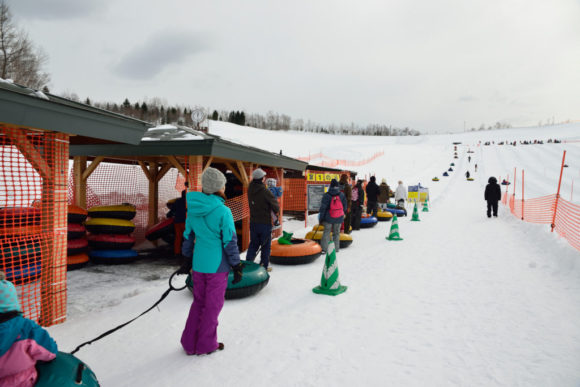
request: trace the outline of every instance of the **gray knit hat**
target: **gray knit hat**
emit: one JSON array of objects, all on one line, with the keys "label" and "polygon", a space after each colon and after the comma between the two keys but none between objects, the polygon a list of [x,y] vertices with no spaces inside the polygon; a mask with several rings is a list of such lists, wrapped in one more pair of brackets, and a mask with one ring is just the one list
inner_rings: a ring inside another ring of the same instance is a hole
[{"label": "gray knit hat", "polygon": [[226,180],[224,174],[217,169],[210,167],[203,172],[201,180],[202,180],[202,191],[207,194],[212,194],[218,191],[225,186]]},{"label": "gray knit hat", "polygon": [[256,168],[252,173],[252,179],[256,180],[257,179],[262,179],[267,173],[263,170],[260,168]]}]

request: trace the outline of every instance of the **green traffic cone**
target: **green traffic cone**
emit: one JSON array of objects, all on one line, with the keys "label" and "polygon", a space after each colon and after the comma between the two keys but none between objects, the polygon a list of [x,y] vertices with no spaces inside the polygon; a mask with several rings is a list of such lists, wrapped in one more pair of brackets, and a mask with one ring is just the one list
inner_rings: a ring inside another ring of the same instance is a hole
[{"label": "green traffic cone", "polygon": [[422,212],[429,212],[428,203],[428,202],[426,199],[423,204],[423,207]]},{"label": "green traffic cone", "polygon": [[342,293],[346,291],[347,287],[340,284],[338,266],[336,260],[336,255],[334,243],[330,241],[327,248],[325,263],[322,274],[320,287],[318,286],[312,289],[314,293],[334,296]]},{"label": "green traffic cone", "polygon": [[411,221],[420,221],[418,211],[418,207],[416,201],[415,204],[413,212]]},{"label": "green traffic cone", "polygon": [[399,236],[398,222],[396,214],[394,214],[392,220],[390,231],[388,237],[385,238],[388,240],[395,241],[399,241],[404,240]]}]

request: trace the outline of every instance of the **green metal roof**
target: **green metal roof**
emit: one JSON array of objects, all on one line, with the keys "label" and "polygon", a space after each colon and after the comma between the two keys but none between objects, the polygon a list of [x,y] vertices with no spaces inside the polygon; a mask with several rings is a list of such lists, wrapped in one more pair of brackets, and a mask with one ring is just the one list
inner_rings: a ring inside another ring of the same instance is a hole
[{"label": "green metal roof", "polygon": [[211,156],[260,164],[268,166],[304,171],[308,163],[286,156],[281,155],[257,148],[235,143],[211,134],[206,134],[190,130],[191,133],[196,133],[198,139],[184,139],[169,141],[143,141],[138,145],[112,144],[78,145],[70,145],[70,156],[134,157],[144,156],[188,156],[192,155]]},{"label": "green metal roof", "polygon": [[13,125],[53,131],[118,142],[133,144],[138,144],[147,130],[152,124],[73,101],[47,93],[43,93],[21,86],[0,80],[0,122]]}]

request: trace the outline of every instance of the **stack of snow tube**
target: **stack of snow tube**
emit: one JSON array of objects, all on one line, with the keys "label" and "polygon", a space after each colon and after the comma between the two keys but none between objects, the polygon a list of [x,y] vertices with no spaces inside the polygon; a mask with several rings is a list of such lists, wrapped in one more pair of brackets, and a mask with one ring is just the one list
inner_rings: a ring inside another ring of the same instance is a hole
[{"label": "stack of snow tube", "polygon": [[306,264],[314,261],[321,255],[322,251],[321,246],[313,240],[309,240],[294,238],[291,239],[291,245],[279,244],[277,240],[272,241],[271,247],[270,262],[273,263],[283,265],[293,265]]},{"label": "stack of snow tube", "polygon": [[362,214],[361,220],[360,223],[360,228],[369,228],[373,227],[377,224],[378,220],[376,217],[370,216],[367,214]]},{"label": "stack of snow tube", "polygon": [[79,206],[69,205],[67,219],[68,224],[67,237],[67,270],[73,270],[85,266],[89,261],[89,256],[87,255],[88,247],[88,242],[86,238],[86,230],[83,224],[87,217],[87,211]]},{"label": "stack of snow tube", "polygon": [[35,235],[30,236],[25,234],[31,233],[31,228],[39,227],[40,223],[40,211],[38,208],[26,207],[8,207],[0,209],[0,270],[4,271],[8,280],[20,284],[26,284],[34,281],[39,278],[41,271],[41,238]]},{"label": "stack of snow tube", "polygon": [[131,219],[133,219],[136,213],[135,206],[128,204],[105,206],[97,206],[89,209],[88,216],[92,219],[86,220],[86,228],[91,234],[89,237],[89,243],[91,247],[89,254],[91,261],[96,263],[115,264],[122,264],[132,262],[138,258],[138,253],[130,248],[135,244],[135,240],[130,234],[134,231],[135,226]]},{"label": "stack of snow tube", "polygon": [[[262,266],[254,262],[246,261],[240,261],[245,265],[243,271],[242,280],[236,284],[232,284],[234,276],[231,270],[228,276],[228,284],[225,295],[225,299],[235,299],[244,298],[255,294],[265,287],[268,283],[269,279],[269,275],[266,269]],[[191,274],[189,274],[186,280],[186,286],[193,292],[193,284]]]},{"label": "stack of snow tube", "polygon": [[145,235],[146,239],[150,241],[154,241],[160,238],[166,242],[172,244],[175,237],[174,222],[174,218],[168,218],[163,220],[156,224],[146,231]]},{"label": "stack of snow tube", "polygon": [[[315,225],[312,230],[306,234],[305,239],[312,240],[320,244],[323,235],[324,227],[323,225]],[[344,233],[340,233],[339,242],[339,248],[345,248],[351,245],[353,241],[353,239],[351,235]],[[330,234],[332,241],[332,231]]]},{"label": "stack of snow tube", "polygon": [[93,371],[84,363],[73,355],[68,353],[58,352],[56,357],[53,361],[47,362],[37,362],[36,367],[38,377],[34,387],[52,387],[56,386],[63,387],[77,387],[81,386],[88,387],[98,387],[99,384]]}]

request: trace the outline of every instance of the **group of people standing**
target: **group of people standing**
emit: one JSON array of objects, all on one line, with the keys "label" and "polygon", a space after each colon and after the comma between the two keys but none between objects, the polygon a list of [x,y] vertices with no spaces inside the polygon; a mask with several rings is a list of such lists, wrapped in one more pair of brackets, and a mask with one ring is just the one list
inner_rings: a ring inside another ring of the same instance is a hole
[{"label": "group of people standing", "polygon": [[339,242],[341,225],[344,224],[344,232],[350,234],[351,230],[360,230],[361,219],[366,197],[366,213],[370,216],[377,216],[379,208],[386,210],[391,197],[395,197],[395,202],[402,208],[407,197],[407,191],[401,180],[395,192],[391,190],[384,178],[378,186],[375,176],[371,176],[368,183],[363,188],[364,180],[358,179],[351,187],[349,174],[342,174],[339,181],[332,179],[328,192],[322,198],[318,217],[320,225],[324,226],[321,242],[323,251],[327,250],[331,231],[334,239],[335,250],[339,252]]}]

